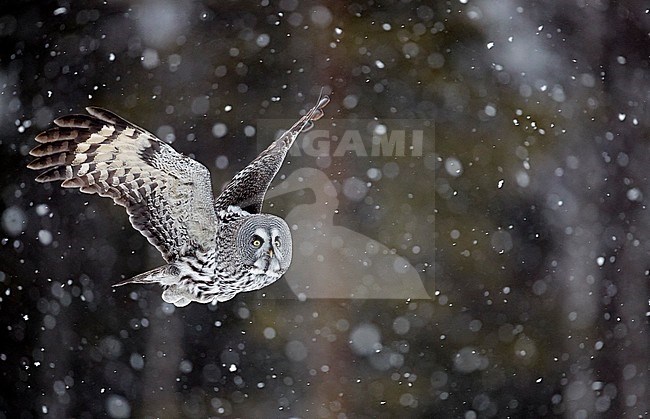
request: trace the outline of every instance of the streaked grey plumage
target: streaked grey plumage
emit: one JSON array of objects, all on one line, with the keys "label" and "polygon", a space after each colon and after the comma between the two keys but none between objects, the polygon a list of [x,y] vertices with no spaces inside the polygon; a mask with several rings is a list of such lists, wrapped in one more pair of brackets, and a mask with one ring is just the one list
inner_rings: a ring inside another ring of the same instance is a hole
[{"label": "streaked grey plumage", "polygon": [[209,171],[200,163],[175,151],[172,147],[145,130],[104,109],[93,107],[86,108],[89,115],[71,115],[58,118],[54,121],[56,127],[39,134],[36,139],[40,144],[29,152],[35,158],[27,167],[44,171],[35,179],[39,182],[61,181],[64,188],[78,188],[83,192],[110,197],[118,204],[126,208],[131,224],[147,238],[161,253],[167,264],[114,285],[133,283],[160,283],[163,288],[163,300],[182,307],[193,301],[204,303],[230,300],[237,293],[259,289],[274,282],[286,272],[291,261],[291,235],[287,224],[279,217],[261,213],[264,196],[272,180],[280,168],[289,149],[299,134],[309,129],[321,116],[330,98],[325,96],[294,125],[233,178],[215,201],[213,197]]}]

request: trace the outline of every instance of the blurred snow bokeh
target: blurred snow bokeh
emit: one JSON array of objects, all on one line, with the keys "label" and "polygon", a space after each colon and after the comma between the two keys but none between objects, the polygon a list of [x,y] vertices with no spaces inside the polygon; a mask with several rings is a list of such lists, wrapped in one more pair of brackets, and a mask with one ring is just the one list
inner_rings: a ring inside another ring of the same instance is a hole
[{"label": "blurred snow bokeh", "polygon": [[[0,185],[0,315],[2,322],[0,417],[356,417],[634,417],[648,415],[648,289],[650,241],[647,208],[649,58],[646,51],[650,9],[644,2],[496,2],[465,0],[448,2],[326,3],[263,0],[257,3],[143,2],[13,2],[0,11],[0,156],[4,168]],[[154,287],[111,288],[109,284],[160,264],[160,256],[129,224],[125,211],[108,200],[37,183],[25,167],[34,136],[59,116],[92,105],[111,109],[210,167],[216,191],[273,139],[257,121],[292,120],[315,101],[322,87],[333,98],[315,129],[330,133],[313,144],[313,154],[297,147],[282,170],[266,210],[286,217],[295,228],[294,271],[272,286],[216,306],[191,305],[181,310],[162,302]],[[373,138],[388,134],[393,120],[430,122],[435,134],[423,136],[421,153],[372,154]],[[347,136],[341,127],[362,122],[370,136]],[[305,187],[292,187],[306,171],[319,179]]]}]

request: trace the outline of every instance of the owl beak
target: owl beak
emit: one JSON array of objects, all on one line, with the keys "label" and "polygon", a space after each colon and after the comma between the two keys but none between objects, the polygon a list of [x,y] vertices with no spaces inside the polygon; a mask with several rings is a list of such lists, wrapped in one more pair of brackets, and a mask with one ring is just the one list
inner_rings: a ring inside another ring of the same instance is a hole
[{"label": "owl beak", "polygon": [[273,248],[269,248],[268,251],[267,251],[270,257],[273,258],[273,254],[274,254]]}]

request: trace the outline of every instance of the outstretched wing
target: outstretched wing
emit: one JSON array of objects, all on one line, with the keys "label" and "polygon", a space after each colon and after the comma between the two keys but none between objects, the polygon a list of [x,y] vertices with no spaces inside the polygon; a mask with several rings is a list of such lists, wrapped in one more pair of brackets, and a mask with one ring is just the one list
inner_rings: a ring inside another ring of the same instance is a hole
[{"label": "outstretched wing", "polygon": [[275,141],[247,166],[238,173],[226,187],[217,199],[215,205],[217,211],[226,210],[230,206],[237,206],[250,213],[260,213],[265,194],[272,180],[282,165],[288,151],[300,133],[309,129],[313,126],[313,122],[321,118],[324,114],[322,109],[331,101],[327,95],[319,98],[318,103],[311,109],[287,131]]},{"label": "outstretched wing", "polygon": [[90,107],[86,111],[91,115],[71,115],[58,118],[54,122],[57,126],[38,135],[35,141],[42,143],[29,152],[35,158],[27,167],[36,170],[45,170],[35,179],[39,182],[63,180],[62,187],[79,188],[82,192],[110,197],[118,204],[124,206],[130,216],[130,223],[145,236],[161,253],[167,262],[198,249],[207,249],[215,246],[216,216],[209,172],[207,168],[198,162],[177,152],[173,148],[145,130],[132,124],[111,112],[100,108]]}]

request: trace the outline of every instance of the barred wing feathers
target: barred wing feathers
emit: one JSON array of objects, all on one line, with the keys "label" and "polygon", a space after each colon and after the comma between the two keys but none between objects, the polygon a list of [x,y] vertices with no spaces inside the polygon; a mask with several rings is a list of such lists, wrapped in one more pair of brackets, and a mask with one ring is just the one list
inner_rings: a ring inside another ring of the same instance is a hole
[{"label": "barred wing feathers", "polygon": [[207,168],[198,162],[177,152],[173,148],[145,130],[132,124],[111,112],[100,108],[87,107],[88,115],[71,115],[58,118],[54,122],[57,126],[38,135],[35,141],[42,143],[29,152],[35,158],[27,167],[44,171],[35,179],[40,182],[61,181],[63,187],[78,188],[83,192],[112,198],[116,203],[125,207],[130,217],[131,224],[145,236],[161,253],[168,262],[197,249],[215,248],[216,215],[209,172]]},{"label": "barred wing feathers", "polygon": [[216,200],[216,211],[227,210],[229,206],[236,206],[250,213],[260,213],[265,194],[271,182],[279,170],[290,148],[300,133],[308,130],[313,126],[313,122],[321,118],[324,114],[322,109],[330,102],[329,96],[321,96],[314,107],[312,108],[286,132],[276,140],[256,158],[236,175],[226,187]]}]

